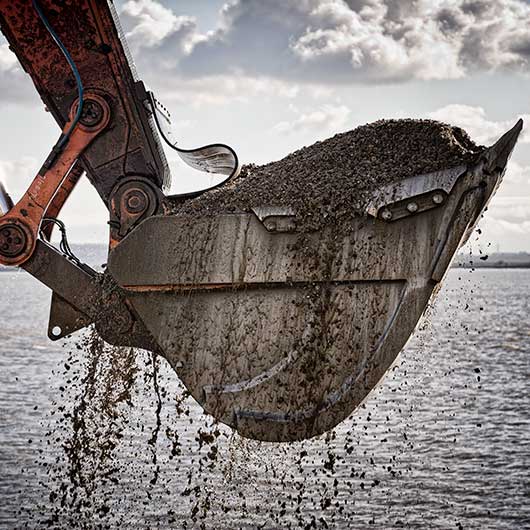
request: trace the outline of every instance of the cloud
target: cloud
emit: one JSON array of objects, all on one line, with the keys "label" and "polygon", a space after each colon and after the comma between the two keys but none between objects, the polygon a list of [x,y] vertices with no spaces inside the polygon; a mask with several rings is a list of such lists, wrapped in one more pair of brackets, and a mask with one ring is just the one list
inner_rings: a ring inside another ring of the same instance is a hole
[{"label": "cloud", "polygon": [[480,224],[481,228],[492,238],[497,240],[503,244],[510,241],[510,238],[517,238],[510,243],[515,249],[525,243],[527,247],[530,240],[530,196],[524,197],[517,197],[509,196],[507,197],[495,197],[490,205],[488,210]]},{"label": "cloud", "polygon": [[477,106],[471,106],[459,104],[451,104],[428,114],[430,118],[459,126],[466,130],[474,141],[480,144],[491,145],[497,140],[506,132],[513,127],[519,118],[523,118],[525,126],[519,140],[520,143],[530,143],[530,114],[519,115],[507,120],[496,121],[488,119],[486,111],[484,108]]},{"label": "cloud", "polygon": [[505,197],[500,196],[494,198],[489,208],[489,212],[492,217],[507,222],[515,224],[520,224],[526,222],[530,223],[530,196],[525,197],[503,196]]},{"label": "cloud", "polygon": [[166,49],[170,49],[171,53],[165,54],[170,66],[185,54],[190,52],[195,44],[202,39],[197,30],[197,26],[194,18],[187,16],[177,16],[168,8],[154,0],[132,0],[126,2],[121,9],[120,16],[121,23],[126,30],[126,36],[133,53],[137,53],[143,49],[148,56],[150,51],[156,53],[158,48],[163,45]]},{"label": "cloud", "polygon": [[530,67],[530,6],[521,0],[270,0],[233,0],[223,6],[217,30],[204,34],[199,33],[194,19],[178,16],[155,0],[129,0],[121,12],[130,37],[141,52],[139,58],[148,68],[155,51],[157,65],[170,68],[184,78],[227,75],[236,72],[248,76],[260,75],[285,80],[308,81],[321,84],[334,83],[405,81],[411,79],[454,79],[479,71],[505,69],[529,73]]},{"label": "cloud", "polygon": [[12,103],[21,101],[25,102],[29,99],[34,98],[32,91],[33,87],[29,78],[22,70],[15,55],[9,48],[8,44],[4,43],[0,45],[0,103]]},{"label": "cloud", "polygon": [[0,180],[5,186],[7,191],[13,199],[18,198],[26,189],[34,178],[39,167],[38,161],[32,157],[23,157],[19,160],[0,160]]},{"label": "cloud", "polygon": [[530,206],[530,166],[524,166],[512,159],[509,163],[504,180],[505,185],[510,185],[517,186],[519,190],[523,190],[527,186],[528,196],[527,201]]},{"label": "cloud", "polygon": [[283,121],[274,126],[273,131],[283,134],[318,131],[325,136],[330,132],[335,132],[343,130],[352,111],[346,105],[337,105],[327,104],[314,111],[306,113],[299,113],[298,117],[291,121]]},{"label": "cloud", "polygon": [[[152,80],[156,85],[156,95],[166,103],[177,103],[200,108],[205,104],[210,105],[224,105],[232,103],[247,103],[253,98],[259,97],[263,100],[272,100],[278,98],[291,100],[297,97],[301,91],[299,85],[261,76],[252,77],[235,72],[230,76],[220,75],[214,75],[202,78],[183,79],[178,76],[166,75],[159,77],[151,75],[146,78],[146,82]],[[314,95],[313,91],[307,91]]]},{"label": "cloud", "polygon": [[0,47],[0,73],[9,72],[15,70],[17,66],[17,61],[16,57],[9,49],[8,44],[2,44]]},{"label": "cloud", "polygon": [[[180,92],[190,92],[192,99],[203,102],[209,98],[225,102],[236,95],[226,87],[234,77],[244,82],[241,92],[260,89],[247,81],[254,79],[274,79],[281,94],[285,93],[289,84],[333,85],[337,84],[403,82],[413,79],[458,79],[479,71],[509,70],[528,74],[530,70],[530,4],[521,0],[266,0],[230,0],[220,11],[216,30],[200,33],[195,17],[175,13],[167,4],[157,0],[128,0],[121,4],[120,17],[134,56],[145,78],[163,86],[178,85]],[[0,44],[0,101],[25,101],[32,92],[31,83],[24,74],[6,44]],[[216,79],[219,91],[195,93],[193,81],[206,78]]]},{"label": "cloud", "polygon": [[479,225],[482,232],[479,243],[482,247],[485,243],[492,243],[494,248],[498,247],[502,251],[518,251],[522,250],[530,252],[530,194],[525,197],[517,196],[495,196]]}]

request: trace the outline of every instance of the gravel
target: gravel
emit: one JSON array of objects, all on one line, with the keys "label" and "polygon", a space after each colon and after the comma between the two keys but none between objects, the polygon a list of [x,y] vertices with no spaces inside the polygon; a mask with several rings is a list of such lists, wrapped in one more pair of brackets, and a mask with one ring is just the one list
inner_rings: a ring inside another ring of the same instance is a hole
[{"label": "gravel", "polygon": [[244,166],[239,177],[221,188],[207,192],[198,197],[174,205],[172,213],[190,215],[213,215],[224,213],[248,212],[253,206],[290,206],[294,209],[306,228],[315,229],[353,215],[361,215],[374,190],[386,184],[397,182],[408,177],[462,165],[473,165],[485,148],[475,144],[464,130],[437,121],[404,119],[400,120],[383,120],[365,125],[301,149],[278,161],[261,166],[251,165]]}]

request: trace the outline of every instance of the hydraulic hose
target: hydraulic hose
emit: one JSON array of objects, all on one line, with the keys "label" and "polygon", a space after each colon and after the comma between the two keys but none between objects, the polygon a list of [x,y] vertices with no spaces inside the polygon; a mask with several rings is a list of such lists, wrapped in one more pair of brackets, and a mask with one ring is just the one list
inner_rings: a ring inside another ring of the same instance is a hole
[{"label": "hydraulic hose", "polygon": [[63,54],[71,69],[75,79],[77,87],[79,104],[73,121],[68,130],[64,133],[62,133],[55,147],[58,150],[62,149],[68,141],[73,130],[81,118],[84,100],[84,90],[81,76],[75,63],[69,52],[60,39],[43,12],[42,9],[37,0],[32,0],[33,6],[47,30]]}]

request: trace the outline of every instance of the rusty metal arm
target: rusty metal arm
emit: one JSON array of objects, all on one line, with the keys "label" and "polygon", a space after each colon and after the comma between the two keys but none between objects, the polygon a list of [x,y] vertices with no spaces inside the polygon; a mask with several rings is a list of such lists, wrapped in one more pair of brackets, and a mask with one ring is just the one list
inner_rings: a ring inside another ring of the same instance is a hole
[{"label": "rusty metal arm", "polygon": [[[112,112],[112,126],[105,135],[107,141],[99,142],[81,155],[81,162],[91,183],[107,207],[112,189],[125,177],[140,176],[149,179],[159,190],[169,183],[169,169],[153,123],[138,91],[137,75],[111,2],[96,0],[79,0],[64,2],[52,0],[38,0],[41,10],[74,62],[85,86],[105,99]],[[69,121],[70,107],[78,96],[74,76],[61,51],[39,17],[30,0],[0,0],[0,28],[25,71],[29,75],[46,107],[61,128]]]},{"label": "rusty metal arm", "polygon": [[[83,175],[84,169],[80,161],[78,160],[71,169],[54,196],[45,213],[45,218],[57,219],[66,201]],[[41,227],[41,234],[49,241],[51,237],[54,225],[52,222]]]},{"label": "rusty metal arm", "polygon": [[[82,119],[71,129],[77,110],[77,102],[71,107],[70,119],[62,131],[69,134],[68,142],[59,149],[55,146],[39,172],[21,199],[4,215],[0,219],[0,264],[11,266],[19,266],[30,258],[35,249],[41,223],[51,203],[78,159],[95,138],[103,131],[110,121],[110,110],[104,99],[96,94],[91,94],[87,100],[98,106],[100,110],[99,119],[95,122],[87,121]],[[63,188],[61,201],[64,202],[68,194],[67,189]]]}]

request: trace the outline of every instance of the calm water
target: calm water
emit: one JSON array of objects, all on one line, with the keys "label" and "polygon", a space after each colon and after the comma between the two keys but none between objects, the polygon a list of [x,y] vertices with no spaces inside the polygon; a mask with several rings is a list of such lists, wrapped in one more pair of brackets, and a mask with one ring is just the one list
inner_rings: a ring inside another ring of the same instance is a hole
[{"label": "calm water", "polygon": [[[429,317],[369,402],[330,436],[295,445],[267,445],[242,440],[222,427],[213,452],[211,444],[200,444],[197,432],[211,424],[189,399],[176,408],[175,397],[181,392],[175,376],[162,365],[162,425],[156,446],[157,462],[153,464],[153,448],[148,442],[155,424],[155,400],[150,379],[138,373],[133,403],[113,457],[113,480],[93,484],[104,510],[78,516],[68,514],[55,520],[53,527],[166,528],[276,528],[280,527],[333,528],[471,528],[513,529],[530,528],[528,464],[530,459],[530,270],[452,271]],[[67,472],[60,446],[68,435],[68,421],[56,412],[60,406],[72,407],[74,393],[64,364],[68,355],[83,364],[73,342],[52,344],[45,336],[50,293],[23,272],[0,273],[0,470],[0,528],[46,527],[54,502],[53,493]],[[140,353],[137,362],[149,372],[149,357]],[[178,437],[178,451],[170,451]],[[157,465],[160,471],[155,484],[154,475]]]}]

